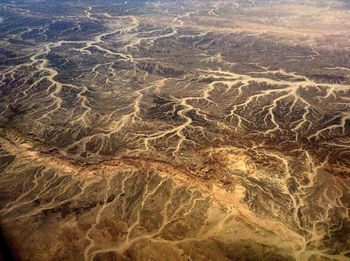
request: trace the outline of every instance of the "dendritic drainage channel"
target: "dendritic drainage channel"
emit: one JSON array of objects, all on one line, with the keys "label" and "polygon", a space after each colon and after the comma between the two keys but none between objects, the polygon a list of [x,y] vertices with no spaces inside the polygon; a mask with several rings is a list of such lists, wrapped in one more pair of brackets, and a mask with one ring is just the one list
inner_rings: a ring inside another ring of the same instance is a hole
[{"label": "dendritic drainage channel", "polygon": [[20,260],[344,260],[350,259],[349,220],[350,95],[349,28],[349,7],[340,1],[314,2],[275,1],[271,2],[225,1],[186,1],[168,2],[138,1],[116,2],[104,1],[70,2],[5,2],[0,4],[0,196],[0,225],[12,250]]}]

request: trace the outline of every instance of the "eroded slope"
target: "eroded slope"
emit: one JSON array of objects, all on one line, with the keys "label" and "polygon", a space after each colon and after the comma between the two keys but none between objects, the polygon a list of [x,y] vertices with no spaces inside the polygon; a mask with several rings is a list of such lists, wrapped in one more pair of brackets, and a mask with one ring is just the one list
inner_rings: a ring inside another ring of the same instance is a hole
[{"label": "eroded slope", "polygon": [[[97,2],[79,3],[64,2],[58,5],[49,1],[45,5],[33,3],[4,3],[1,7],[1,86],[0,90],[1,154],[1,221],[4,232],[22,260],[49,260],[56,259],[89,260],[163,260],[167,257],[177,260],[324,260],[347,260],[349,255],[349,169],[350,143],[349,130],[350,68],[347,44],[349,33],[346,25],[349,12],[341,0],[330,3],[307,1],[302,3],[284,2],[259,2],[157,3],[149,2],[101,3]],[[303,27],[306,16],[309,22]]]}]

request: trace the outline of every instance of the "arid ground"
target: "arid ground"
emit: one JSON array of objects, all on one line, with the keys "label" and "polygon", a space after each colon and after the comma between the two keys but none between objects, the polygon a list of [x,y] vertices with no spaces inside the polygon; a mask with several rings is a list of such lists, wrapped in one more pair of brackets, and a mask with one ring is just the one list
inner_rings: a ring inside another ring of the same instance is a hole
[{"label": "arid ground", "polygon": [[348,1],[302,0],[198,0],[194,1],[94,0],[1,0],[0,5],[0,228],[17,260],[39,261],[78,260],[106,261],[143,260],[167,261],[178,260],[296,260],[307,261],[350,260],[350,5]]}]

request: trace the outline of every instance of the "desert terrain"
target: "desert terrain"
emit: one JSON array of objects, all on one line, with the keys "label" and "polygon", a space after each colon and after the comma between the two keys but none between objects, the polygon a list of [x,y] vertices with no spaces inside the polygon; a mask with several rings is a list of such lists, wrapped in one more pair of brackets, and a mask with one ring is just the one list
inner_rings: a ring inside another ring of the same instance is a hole
[{"label": "desert terrain", "polygon": [[93,0],[69,1],[39,0],[5,1],[0,2],[0,227],[12,253],[19,260],[193,260],[300,260],[304,261],[350,260],[350,6],[347,1],[299,0],[261,0],[147,1],[139,0],[123,1]]}]

